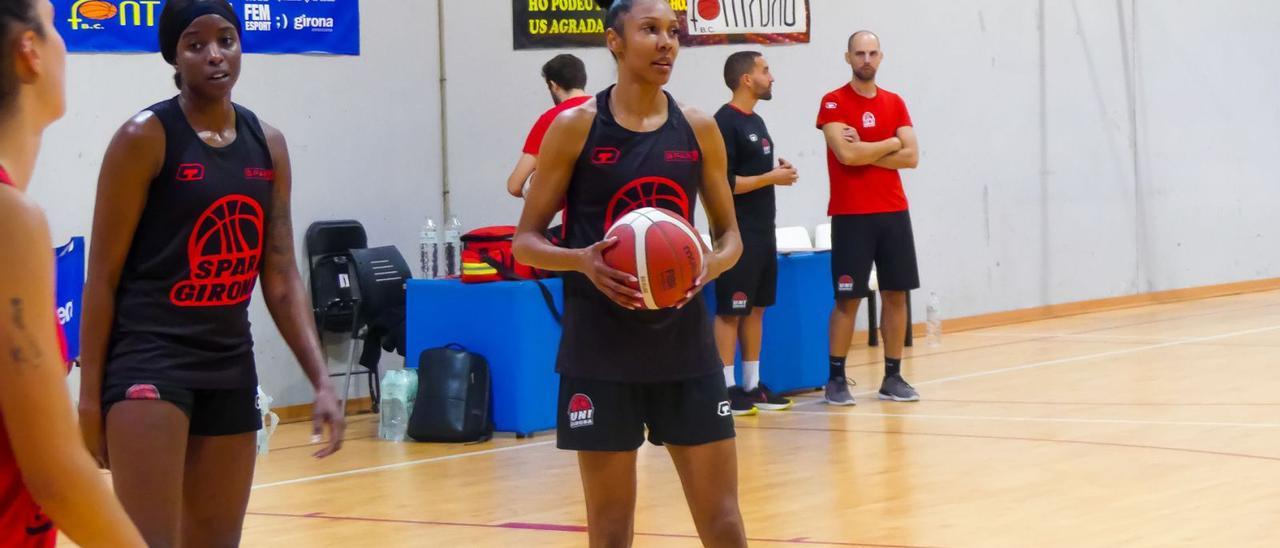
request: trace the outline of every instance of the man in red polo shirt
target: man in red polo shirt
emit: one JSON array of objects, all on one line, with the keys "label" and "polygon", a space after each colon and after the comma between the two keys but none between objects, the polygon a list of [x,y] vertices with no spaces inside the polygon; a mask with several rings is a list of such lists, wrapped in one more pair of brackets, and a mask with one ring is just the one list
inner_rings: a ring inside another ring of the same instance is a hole
[{"label": "man in red polo shirt", "polygon": [[851,81],[823,97],[816,124],[823,132],[828,146],[827,157],[831,188],[828,214],[832,216],[832,280],[836,301],[830,319],[830,377],[825,389],[825,402],[835,405],[855,405],[844,370],[860,300],[870,295],[869,280],[874,262],[883,302],[883,334],[886,372],[879,391],[880,400],[918,401],[918,393],[902,378],[900,370],[907,319],[906,292],[919,288],[919,276],[908,204],[898,170],[916,168],[919,154],[916,136],[904,101],[897,95],[877,87],[875,78],[883,57],[878,36],[870,31],[859,31],[849,38],[846,60],[854,71]]},{"label": "man in red polo shirt", "polygon": [[520,159],[507,181],[507,189],[514,197],[523,197],[531,176],[535,169],[538,154],[544,137],[552,122],[561,112],[580,105],[591,98],[585,91],[587,77],[584,63],[572,54],[561,54],[553,58],[542,67],[542,72],[555,106],[540,116],[528,135]]}]

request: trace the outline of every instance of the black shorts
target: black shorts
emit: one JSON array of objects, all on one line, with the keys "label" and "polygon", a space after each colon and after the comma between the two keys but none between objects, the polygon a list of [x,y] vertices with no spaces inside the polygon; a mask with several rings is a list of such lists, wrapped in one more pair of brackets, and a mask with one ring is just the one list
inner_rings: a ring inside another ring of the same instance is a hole
[{"label": "black shorts", "polygon": [[624,383],[562,377],[560,382],[557,436],[557,448],[579,451],[634,451],[644,443],[646,426],[649,441],[656,445],[696,446],[733,438],[735,430],[723,374],[717,373],[680,381],[660,383]]},{"label": "black shorts", "polygon": [[208,390],[182,388],[166,385],[121,383],[108,385],[103,392],[103,414],[107,414],[114,404],[124,401],[153,400],[171,403],[180,409],[189,419],[189,435],[202,436],[223,436],[254,432],[262,428],[261,412],[258,407],[257,388]]},{"label": "black shorts", "polygon": [[869,281],[873,263],[875,264],[879,290],[908,291],[920,288],[918,268],[911,221],[908,210],[899,212],[859,215],[841,215],[833,218],[832,235],[832,284],[836,299],[864,298],[870,295]]},{"label": "black shorts", "polygon": [[753,308],[763,308],[773,306],[776,301],[778,269],[776,243],[770,234],[768,239],[750,236],[744,232],[743,237],[743,252],[738,262],[729,270],[723,273],[715,282],[716,314],[723,316],[745,316],[750,314]]}]

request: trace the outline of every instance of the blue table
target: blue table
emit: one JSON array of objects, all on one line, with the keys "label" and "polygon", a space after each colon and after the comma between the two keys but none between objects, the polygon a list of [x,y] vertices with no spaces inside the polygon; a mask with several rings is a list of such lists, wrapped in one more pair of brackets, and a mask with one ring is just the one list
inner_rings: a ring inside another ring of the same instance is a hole
[{"label": "blue table", "polygon": [[[534,282],[497,282],[467,285],[455,280],[410,280],[407,287],[407,353],[409,367],[417,367],[417,358],[423,350],[456,343],[485,356],[489,361],[493,383],[495,429],[523,435],[556,427],[559,377],[554,371],[561,330],[548,311],[540,291]],[[778,392],[819,388],[825,384],[828,372],[827,323],[834,302],[830,282],[830,252],[779,255],[777,304],[766,312],[762,348],[762,381]],[[562,282],[558,279],[543,280],[555,297],[558,309],[563,310]],[[707,304],[714,308],[713,286],[707,287]]]},{"label": "blue table", "polygon": [[[417,358],[423,350],[455,343],[486,357],[491,368],[494,422],[497,430],[523,436],[555,427],[559,379],[554,370],[561,330],[551,315],[535,282],[497,282],[465,285],[455,280],[410,280],[407,285],[406,322],[406,351],[409,367],[417,367]],[[558,309],[563,310],[561,279],[542,280],[554,294]]]},{"label": "blue table", "polygon": [[[761,381],[777,393],[818,388],[825,385],[829,371],[828,322],[834,299],[831,283],[831,253],[826,251],[778,255],[777,302],[765,313],[761,357]],[[708,286],[708,305],[714,310],[714,288]],[[741,367],[736,372],[741,383]]]}]

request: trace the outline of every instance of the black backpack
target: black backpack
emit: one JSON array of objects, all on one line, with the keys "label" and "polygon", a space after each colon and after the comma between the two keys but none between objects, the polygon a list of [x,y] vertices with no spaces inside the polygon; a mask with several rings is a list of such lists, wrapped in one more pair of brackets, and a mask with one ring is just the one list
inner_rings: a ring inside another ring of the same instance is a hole
[{"label": "black backpack", "polygon": [[419,359],[419,377],[418,392],[407,430],[407,435],[414,440],[424,442],[476,442],[491,440],[494,427],[491,410],[491,386],[488,362],[482,355],[466,351],[460,344],[424,350]]}]

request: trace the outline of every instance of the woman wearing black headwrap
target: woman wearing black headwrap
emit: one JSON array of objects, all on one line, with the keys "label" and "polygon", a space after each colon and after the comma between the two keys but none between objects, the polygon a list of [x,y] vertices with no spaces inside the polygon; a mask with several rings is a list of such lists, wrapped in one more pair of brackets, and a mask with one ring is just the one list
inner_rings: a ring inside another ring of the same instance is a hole
[{"label": "woman wearing black headwrap", "polygon": [[169,0],[160,18],[160,47],[165,60],[174,67],[179,94],[136,115],[119,130],[108,149],[100,175],[85,296],[80,413],[86,443],[104,465],[109,463],[118,497],[151,546],[229,546],[238,544],[254,470],[256,432],[262,425],[256,405],[257,378],[248,315],[249,301],[260,274],[266,305],[316,391],[314,432],[318,437],[328,425],[329,441],[315,456],[327,456],[340,448],[344,420],[328,377],[295,260],[290,212],[291,165],[283,135],[230,98],[241,69],[240,22],[226,0]]}]

